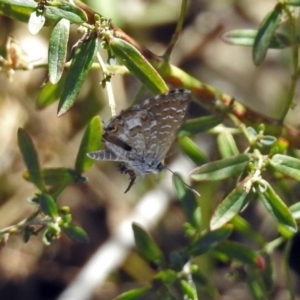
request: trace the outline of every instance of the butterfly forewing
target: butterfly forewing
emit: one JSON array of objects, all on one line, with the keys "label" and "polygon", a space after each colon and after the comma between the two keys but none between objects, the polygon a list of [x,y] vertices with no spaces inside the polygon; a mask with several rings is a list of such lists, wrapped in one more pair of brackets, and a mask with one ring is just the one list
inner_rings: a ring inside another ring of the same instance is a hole
[{"label": "butterfly forewing", "polygon": [[129,145],[133,153],[140,155],[143,155],[151,137],[151,129],[155,120],[148,110],[141,109],[137,109],[134,107],[120,113],[122,114],[112,119],[109,124],[106,128],[108,134],[116,137],[124,142]]},{"label": "butterfly forewing", "polygon": [[182,124],[188,107],[191,99],[190,91],[184,90],[175,90],[165,94],[151,99],[145,103],[144,107],[150,111],[155,116],[156,124],[153,128],[151,132],[152,136],[151,148],[154,148],[154,150],[149,151],[148,155],[154,159],[160,161],[164,158],[175,139],[178,130]]}]

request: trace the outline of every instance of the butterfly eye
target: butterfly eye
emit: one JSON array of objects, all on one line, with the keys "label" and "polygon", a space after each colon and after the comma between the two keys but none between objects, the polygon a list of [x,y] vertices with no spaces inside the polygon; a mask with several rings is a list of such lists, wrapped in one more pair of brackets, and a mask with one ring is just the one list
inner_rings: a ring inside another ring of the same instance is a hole
[{"label": "butterfly eye", "polygon": [[106,131],[108,131],[112,133],[117,132],[117,125],[115,124],[111,125],[109,125],[106,129]]}]

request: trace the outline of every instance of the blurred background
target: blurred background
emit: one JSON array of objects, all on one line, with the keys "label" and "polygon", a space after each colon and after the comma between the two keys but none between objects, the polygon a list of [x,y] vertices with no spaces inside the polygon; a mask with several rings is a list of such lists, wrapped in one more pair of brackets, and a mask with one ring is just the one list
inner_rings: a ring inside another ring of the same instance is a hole
[{"label": "blurred background", "polygon": [[[150,175],[134,185],[130,192],[124,194],[129,178],[117,172],[116,163],[98,162],[84,175],[88,178],[88,183],[69,186],[59,197],[59,204],[70,206],[74,223],[83,227],[90,236],[90,245],[77,244],[64,235],[48,247],[43,244],[39,236],[31,238],[26,245],[19,235],[11,236],[6,245],[0,248],[0,300],[16,299],[47,300],[57,299],[79,272],[92,255],[106,242],[150,190],[159,188],[158,184],[164,175],[158,176]],[[47,74],[46,67],[25,71],[18,71],[11,75],[1,72],[0,78],[0,228],[15,224],[28,216],[35,209],[25,201],[36,192],[35,187],[23,179],[22,175],[26,168],[17,145],[17,129],[21,127],[27,131],[34,141],[42,167],[73,167],[84,130],[91,117],[99,114],[105,122],[111,117],[106,95],[99,83],[102,78],[98,70],[91,71],[74,107],[62,117],[57,118],[57,102],[42,110],[37,109],[35,103]],[[253,65],[251,48],[235,47],[223,43],[220,37],[224,32],[234,29],[255,29],[264,17],[275,5],[277,1],[269,0],[234,1],[230,0],[194,0],[189,3],[188,11],[183,31],[172,54],[171,62],[196,78],[230,95],[240,102],[263,114],[275,118],[279,116],[282,101],[285,97],[290,78],[288,51],[269,51],[265,62],[258,68]],[[174,32],[181,5],[180,0],[90,0],[85,3],[112,21],[116,25],[157,55],[162,55]],[[92,292],[92,299],[108,300],[129,289],[146,285],[153,276],[154,270],[144,263],[132,248],[126,257]],[[186,243],[183,228],[185,219],[171,187],[172,183],[170,177],[164,183],[171,192],[167,193],[167,208],[163,208],[162,215],[151,227],[151,234],[165,253],[180,248]],[[22,47],[32,63],[46,63],[50,28],[45,27],[35,36],[30,35],[26,24],[0,16],[0,44],[4,45],[9,37],[13,37]],[[225,279],[229,266],[214,265],[209,257],[200,257],[200,263],[220,289],[220,299],[251,299],[244,282]],[[117,75],[111,78],[118,112],[130,105],[140,87],[140,83],[133,77]],[[260,205],[251,205],[244,214],[268,240],[276,237],[276,228]],[[195,166],[188,158],[183,156],[175,144],[166,160],[168,165],[172,163],[185,178]],[[194,140],[211,161],[219,158],[215,137],[208,134],[198,134]],[[203,185],[199,188],[209,212],[224,195],[212,192],[221,189]],[[273,257],[279,272],[273,299],[287,299],[286,291],[281,280],[281,253],[277,252]],[[287,123],[296,127],[299,122],[299,108],[295,107],[288,116]],[[194,117],[207,114],[201,107],[192,105],[189,115]],[[72,25],[70,48],[80,37],[76,26]],[[243,139],[239,142],[240,150],[244,150],[245,145]],[[110,260],[116,259],[112,253]]]}]

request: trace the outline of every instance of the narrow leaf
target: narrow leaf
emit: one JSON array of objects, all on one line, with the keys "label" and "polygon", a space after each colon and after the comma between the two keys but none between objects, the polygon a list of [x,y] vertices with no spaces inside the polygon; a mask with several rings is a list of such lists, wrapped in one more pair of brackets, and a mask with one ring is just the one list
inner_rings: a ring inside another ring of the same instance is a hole
[{"label": "narrow leaf", "polygon": [[98,46],[98,38],[94,38],[87,41],[84,41],[79,48],[73,59],[69,70],[66,77],[65,86],[61,96],[58,108],[58,116],[60,116],[67,112],[73,105],[78,95],[90,69],[94,58],[97,52]]},{"label": "narrow leaf", "polygon": [[[223,41],[229,44],[243,46],[247,46],[252,47],[254,44],[256,36],[258,32],[257,30],[245,29],[241,29],[243,30],[235,30],[229,31],[222,35],[222,37],[221,37]],[[278,33],[274,32],[269,46],[270,49],[283,49],[289,47],[293,44],[289,37],[289,36],[286,35],[282,33]]]},{"label": "narrow leaf", "polygon": [[1,0],[1,3],[4,3],[17,6],[21,7],[32,8],[38,7],[37,6],[37,5],[36,1],[32,0]]},{"label": "narrow leaf", "polygon": [[62,90],[64,86],[64,82],[63,78],[65,78],[65,76],[63,76],[61,80],[58,83],[54,85],[50,82],[48,82],[44,85],[39,94],[36,101],[36,105],[37,109],[42,109],[50,105],[57,100],[58,100],[62,92]]},{"label": "narrow leaf", "polygon": [[287,0],[284,2],[288,5],[292,6],[296,6],[296,7],[300,6],[300,0]]},{"label": "narrow leaf", "polygon": [[191,300],[198,300],[197,292],[195,284],[191,281],[183,280],[184,279],[180,280],[180,285],[182,292],[184,296],[184,298]]},{"label": "narrow leaf", "polygon": [[[73,170],[65,168],[47,168],[41,170],[41,174],[42,178],[46,185],[54,186],[57,185],[64,185],[67,183],[72,184],[70,183],[74,183],[78,181],[79,174],[78,174]],[[28,181],[33,182],[31,177],[30,176],[29,172],[24,172],[23,177]]]},{"label": "narrow leaf", "polygon": [[166,84],[160,75],[157,71],[139,51],[133,46],[127,42],[119,38],[111,37],[109,43],[109,45],[114,55],[127,67],[129,71],[139,79],[147,88],[155,94],[159,94],[167,92],[168,88]]},{"label": "narrow leaf", "polygon": [[39,10],[34,10],[30,15],[30,17],[28,23],[28,29],[30,33],[34,35],[38,33],[42,28],[44,25],[46,20],[42,12],[39,12]]},{"label": "narrow leaf", "polygon": [[81,227],[68,224],[67,226],[63,226],[62,229],[67,235],[68,237],[77,242],[81,243],[85,243],[85,244],[89,242],[89,238],[85,230],[84,231]]},{"label": "narrow leaf", "polygon": [[70,21],[65,19],[60,19],[54,27],[51,33],[50,41],[49,43],[48,60],[49,80],[52,84],[56,84],[60,79],[64,70],[64,65],[66,60],[67,50],[67,46],[69,35],[70,25]]},{"label": "narrow leaf", "polygon": [[50,195],[46,194],[42,194],[38,196],[38,201],[40,205],[41,210],[45,215],[49,216],[53,219],[54,219],[58,217],[58,210],[57,205],[55,201]]},{"label": "narrow leaf", "polygon": [[177,272],[172,269],[164,269],[155,274],[154,278],[153,278],[155,281],[159,281],[167,285],[168,284],[173,284],[177,279]]},{"label": "narrow leaf", "polygon": [[290,237],[297,232],[297,225],[291,213],[288,208],[278,195],[275,192],[269,183],[265,181],[263,192],[260,186],[257,187],[258,194],[263,203],[271,215],[273,216],[280,226],[279,229],[284,236]]},{"label": "narrow leaf", "polygon": [[85,132],[81,142],[77,156],[75,165],[75,169],[80,173],[82,173],[86,171],[92,166],[93,162],[93,160],[88,157],[87,153],[98,150],[99,149],[101,144],[102,130],[102,123],[99,117],[100,116],[95,116],[90,122]]},{"label": "narrow leaf", "polygon": [[231,260],[237,260],[243,262],[241,263],[252,265],[252,266],[260,268],[262,264],[261,261],[262,257],[248,247],[236,242],[230,241],[224,241],[223,243],[218,246],[217,250],[223,254],[224,254]]},{"label": "narrow leaf", "polygon": [[294,219],[299,222],[300,220],[300,202],[298,202],[289,207],[290,212],[291,212]]},{"label": "narrow leaf", "polygon": [[44,183],[41,176],[40,167],[36,150],[32,141],[30,137],[23,129],[19,128],[18,131],[18,144],[20,149],[26,166],[30,175],[30,177],[33,183],[42,191],[46,190],[45,189]]},{"label": "narrow leaf", "polygon": [[217,208],[212,217],[210,223],[210,227],[212,231],[221,227],[227,223],[245,207],[249,201],[248,193],[245,189],[245,185],[248,181],[250,177],[246,177],[241,183],[239,183],[236,187],[220,204]]},{"label": "narrow leaf", "polygon": [[149,294],[150,290],[150,288],[137,288],[139,289],[134,289],[124,293],[113,299],[116,300],[141,300]]},{"label": "narrow leaf", "polygon": [[239,153],[237,146],[233,137],[231,133],[227,131],[223,131],[225,132],[222,132],[218,135],[217,140],[218,147],[222,157],[225,158],[229,158],[235,155],[238,155]]},{"label": "narrow leaf", "polygon": [[200,118],[191,119],[187,120],[182,126],[179,133],[178,137],[193,135],[199,133],[208,131],[208,130],[213,128],[218,125],[224,120],[224,116],[220,115],[211,115],[213,116],[198,117]]},{"label": "narrow leaf", "polygon": [[154,241],[142,227],[136,223],[133,223],[132,227],[134,232],[135,244],[141,256],[147,260],[156,264],[161,264],[164,258],[163,259],[163,254]]},{"label": "narrow leaf", "polygon": [[250,156],[246,154],[240,154],[235,156],[205,164],[193,170],[190,175],[193,180],[198,181],[204,181],[206,180],[211,181],[222,180],[242,172],[245,168],[250,160]]},{"label": "narrow leaf", "polygon": [[87,21],[87,16],[85,12],[81,9],[70,2],[63,0],[48,0],[47,2],[47,6],[45,6],[45,14],[46,18],[57,21],[63,18],[69,20],[70,22],[80,24],[86,21]]},{"label": "narrow leaf", "polygon": [[300,181],[300,160],[289,156],[280,154],[275,154],[269,161],[270,166],[272,166],[275,170],[298,181]]},{"label": "narrow leaf", "polygon": [[207,156],[199,148],[193,140],[186,136],[182,137],[181,137],[178,139],[178,143],[183,153],[189,157],[196,165],[201,165],[207,162],[208,160]]},{"label": "narrow leaf", "polygon": [[257,34],[255,38],[255,40],[253,48],[253,60],[255,64],[255,65],[259,66],[263,61],[266,55],[267,51],[270,47],[271,42],[274,35],[275,30],[277,29],[280,23],[283,11],[282,8],[282,4],[278,3],[275,7],[273,11],[267,15],[261,24]]}]

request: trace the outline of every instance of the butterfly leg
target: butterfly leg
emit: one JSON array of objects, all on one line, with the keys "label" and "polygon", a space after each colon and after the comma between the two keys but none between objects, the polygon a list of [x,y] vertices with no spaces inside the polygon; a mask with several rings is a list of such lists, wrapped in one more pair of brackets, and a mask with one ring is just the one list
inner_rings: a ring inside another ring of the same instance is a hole
[{"label": "butterfly leg", "polygon": [[118,166],[118,170],[122,173],[130,175],[129,176],[130,182],[127,188],[124,193],[127,193],[130,189],[134,183],[136,179],[136,173],[132,170],[127,168],[124,163],[120,163]]}]

